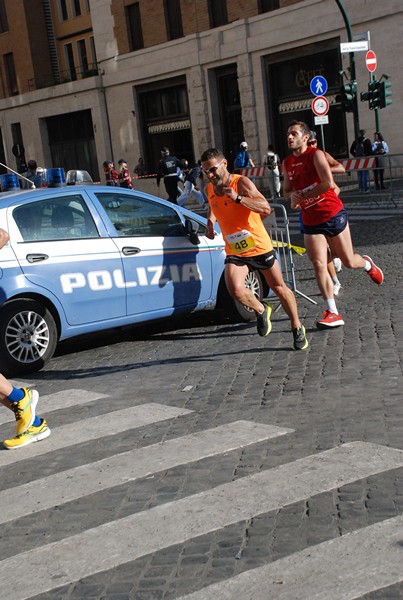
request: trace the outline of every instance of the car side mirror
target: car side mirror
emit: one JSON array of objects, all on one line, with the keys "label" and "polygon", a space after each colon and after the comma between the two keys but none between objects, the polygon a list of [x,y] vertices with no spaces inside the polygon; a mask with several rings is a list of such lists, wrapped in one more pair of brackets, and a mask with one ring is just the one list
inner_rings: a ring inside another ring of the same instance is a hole
[{"label": "car side mirror", "polygon": [[194,245],[198,245],[200,242],[199,236],[197,234],[199,227],[198,223],[187,218],[185,221],[185,229],[186,233],[190,240],[190,242]]}]

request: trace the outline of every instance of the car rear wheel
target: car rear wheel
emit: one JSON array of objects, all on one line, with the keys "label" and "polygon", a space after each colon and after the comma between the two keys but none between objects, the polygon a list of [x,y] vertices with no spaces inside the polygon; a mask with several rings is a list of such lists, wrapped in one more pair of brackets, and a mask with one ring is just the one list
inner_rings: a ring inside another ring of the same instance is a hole
[{"label": "car rear wheel", "polygon": [[54,353],[58,339],[56,326],[53,316],[45,306],[34,300],[16,300],[4,306],[0,311],[0,371],[6,374],[19,375],[36,371],[40,369],[50,360]]},{"label": "car rear wheel", "polygon": [[[255,312],[252,309],[233,299],[229,293],[225,284],[224,275],[220,283],[219,295],[220,307],[223,308],[227,316],[232,320],[236,322],[249,322],[255,320],[256,316]],[[245,287],[251,289],[257,298],[260,300],[264,297],[264,289],[261,276],[258,271],[249,271],[245,279]]]}]

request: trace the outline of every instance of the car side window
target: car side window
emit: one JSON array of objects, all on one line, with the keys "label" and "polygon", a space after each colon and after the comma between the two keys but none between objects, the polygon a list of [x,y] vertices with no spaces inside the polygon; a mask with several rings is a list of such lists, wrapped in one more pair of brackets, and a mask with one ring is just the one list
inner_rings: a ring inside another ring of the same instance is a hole
[{"label": "car side window", "polygon": [[144,198],[138,197],[134,194],[121,194],[117,191],[115,192],[96,192],[95,194],[105,210],[113,224],[119,237],[130,237],[134,236],[153,237],[165,236],[163,237],[184,236],[185,232],[183,225],[179,216],[175,210],[162,204]]},{"label": "car side window", "polygon": [[24,242],[91,238],[100,236],[86,204],[80,195],[69,195],[53,198],[48,198],[21,205],[13,210],[13,216],[22,236]]}]

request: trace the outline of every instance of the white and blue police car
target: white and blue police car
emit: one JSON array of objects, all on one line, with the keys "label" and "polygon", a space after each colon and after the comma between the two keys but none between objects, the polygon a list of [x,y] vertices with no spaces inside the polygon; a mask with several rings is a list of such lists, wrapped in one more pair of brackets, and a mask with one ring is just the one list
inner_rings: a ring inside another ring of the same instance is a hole
[{"label": "white and blue police car", "polygon": [[[213,241],[205,236],[207,219],[186,209],[141,192],[115,187],[82,185],[0,193],[0,227],[9,232],[10,242],[0,251],[0,371],[11,376],[39,370],[52,358],[59,340],[111,328],[150,321],[207,309],[222,308],[237,321],[251,321],[255,314],[230,298],[224,283],[224,242],[219,232]],[[250,272],[244,283],[260,298],[265,294],[258,272]]]}]

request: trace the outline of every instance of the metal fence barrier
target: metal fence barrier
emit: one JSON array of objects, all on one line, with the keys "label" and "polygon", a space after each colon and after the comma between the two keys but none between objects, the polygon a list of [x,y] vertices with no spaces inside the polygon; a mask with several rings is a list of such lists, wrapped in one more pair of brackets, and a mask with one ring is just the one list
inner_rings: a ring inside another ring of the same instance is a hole
[{"label": "metal fence barrier", "polygon": [[293,258],[293,250],[300,254],[305,253],[305,249],[291,244],[289,228],[289,221],[286,209],[282,204],[271,203],[272,213],[267,217],[263,221],[267,230],[271,237],[272,241],[283,276],[285,282],[297,295],[302,297],[316,305],[316,301],[301,291],[297,286],[294,261]]},{"label": "metal fence barrier", "polygon": [[[379,206],[383,201],[388,206],[397,207],[397,201],[403,199],[403,154],[387,154],[380,156],[374,156],[359,158],[344,159],[340,161],[346,169],[346,173],[333,175],[340,189],[341,197],[348,194],[350,199],[366,200]],[[266,196],[270,196],[269,178],[273,176],[273,172],[268,170],[264,165],[259,167],[241,169],[241,174],[251,177],[260,191]],[[358,173],[367,169],[369,177],[369,191],[365,193],[359,191]],[[379,178],[382,170],[383,172],[384,189],[376,189],[375,182],[375,173],[379,173]]]}]

